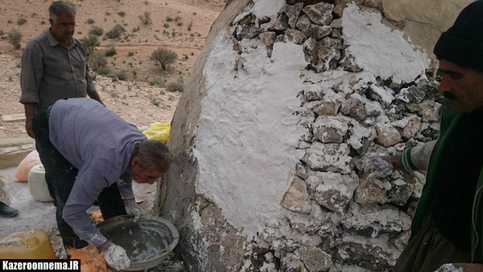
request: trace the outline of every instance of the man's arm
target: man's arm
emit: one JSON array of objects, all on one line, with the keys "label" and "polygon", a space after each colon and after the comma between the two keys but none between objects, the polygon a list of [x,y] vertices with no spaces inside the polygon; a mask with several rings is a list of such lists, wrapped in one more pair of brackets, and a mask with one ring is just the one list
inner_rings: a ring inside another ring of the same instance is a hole
[{"label": "man's arm", "polygon": [[62,216],[66,222],[70,225],[76,234],[82,239],[98,247],[105,243],[107,240],[94,226],[86,212],[98,196],[103,189],[109,185],[102,175],[95,169],[88,168],[80,170],[63,211]]},{"label": "man's arm", "polygon": [[36,139],[32,129],[32,121],[35,114],[35,111],[36,103],[25,103],[24,105],[25,111],[26,121],[25,125],[27,134],[32,138]]},{"label": "man's arm", "polygon": [[130,199],[134,199],[134,195],[132,187],[132,177],[130,173],[125,173],[127,172],[123,173],[119,179],[118,183],[118,188],[120,192],[122,200]]},{"label": "man's arm", "polygon": [[91,221],[89,217],[86,213],[87,210],[105,187],[109,186],[109,182],[96,170],[91,168],[80,170],[63,211],[62,215],[64,219],[72,228],[77,235],[82,239],[97,247],[100,253],[105,259],[108,265],[116,270],[123,270],[129,267],[130,261],[125,249],[108,241],[106,237],[100,233]]},{"label": "man's arm", "polygon": [[415,171],[417,170],[422,171],[426,171],[428,168],[429,162],[432,152],[437,140],[434,140],[417,146],[411,149],[405,150],[399,157],[397,161],[391,160],[392,165],[396,169],[402,169],[408,171]]},{"label": "man's arm", "polygon": [[32,49],[33,45],[32,45],[25,49],[22,55],[21,64],[22,62],[21,68],[20,83],[22,91],[20,101],[23,105],[24,104],[26,120],[26,124],[25,124],[27,133],[30,137],[35,138],[35,136],[32,130],[32,120],[35,113],[36,104],[40,103],[39,92],[40,85],[43,78],[43,55],[37,50]]},{"label": "man's arm", "polygon": [[378,178],[385,177],[391,174],[393,170],[404,170],[408,172],[415,171],[426,171],[428,168],[430,158],[437,140],[434,140],[404,151],[402,154],[394,156],[379,154],[366,156],[366,160],[363,164],[364,171],[370,173],[368,178]]},{"label": "man's arm", "polygon": [[[87,93],[90,98],[95,100],[97,101],[106,107],[104,103],[102,101],[98,92],[96,91],[95,86],[89,74],[89,69],[88,62],[86,62],[86,68],[85,66],[86,72],[85,77],[87,84]],[[87,59],[89,59],[89,55],[87,52]],[[88,50],[86,49],[85,49],[86,51]]]}]

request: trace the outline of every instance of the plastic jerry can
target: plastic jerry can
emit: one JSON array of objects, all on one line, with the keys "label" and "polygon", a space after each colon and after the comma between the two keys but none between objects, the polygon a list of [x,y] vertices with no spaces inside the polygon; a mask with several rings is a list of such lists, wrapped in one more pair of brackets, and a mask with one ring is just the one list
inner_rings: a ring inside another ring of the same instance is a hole
[{"label": "plastic jerry can", "polygon": [[47,202],[54,201],[50,195],[47,184],[45,178],[45,169],[42,164],[38,164],[32,168],[29,172],[28,177],[28,185],[29,191],[33,198],[38,201],[43,202]]},{"label": "plastic jerry can", "polygon": [[55,254],[47,233],[42,230],[33,230],[14,233],[1,238],[0,239],[0,259],[56,259]]}]

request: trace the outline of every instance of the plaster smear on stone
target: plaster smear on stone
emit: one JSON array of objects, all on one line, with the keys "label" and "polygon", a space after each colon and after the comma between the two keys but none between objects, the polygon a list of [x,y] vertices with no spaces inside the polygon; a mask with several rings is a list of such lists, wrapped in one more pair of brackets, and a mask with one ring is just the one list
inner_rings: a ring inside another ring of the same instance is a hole
[{"label": "plaster smear on stone", "polygon": [[277,17],[278,11],[285,5],[285,1],[283,0],[272,1],[266,0],[253,0],[254,4],[250,5],[234,19],[233,24],[234,26],[249,13],[253,13],[256,17],[256,18],[260,19],[264,17],[269,17],[273,23]]},{"label": "plaster smear on stone", "polygon": [[366,85],[372,82],[376,82],[376,77],[371,73],[366,72],[354,73],[349,72],[342,70],[330,70],[322,73],[316,73],[313,71],[305,71],[303,76],[305,81],[316,85],[323,89],[335,87],[340,91],[345,94],[350,94],[354,92],[354,90],[359,88],[363,85]]},{"label": "plaster smear on stone", "polygon": [[368,71],[385,79],[392,77],[395,82],[410,82],[416,79],[419,75],[424,74],[425,68],[428,66],[426,53],[421,52],[417,50],[416,46],[405,40],[401,31],[392,29],[388,27],[381,22],[382,18],[381,14],[362,10],[354,4],[350,4],[344,10],[342,20],[344,42],[351,46],[347,49],[355,58],[355,62],[366,71]]},{"label": "plaster smear on stone", "polygon": [[409,229],[411,222],[410,217],[406,214],[402,212],[391,209],[376,210],[368,213],[366,212],[359,211],[356,208],[352,213],[356,216],[351,217],[347,217],[343,219],[343,223],[348,226],[364,228],[368,226],[374,226],[378,225],[382,228],[386,228],[397,232]]},{"label": "plaster smear on stone", "polygon": [[226,32],[222,32],[215,40],[213,49],[207,61],[204,71],[207,92],[201,103],[202,108],[196,131],[196,146],[193,151],[198,160],[199,172],[196,183],[196,191],[213,201],[221,209],[223,217],[246,236],[253,237],[267,226],[275,226],[279,224],[286,211],[280,203],[291,183],[295,164],[304,156],[303,151],[296,149],[304,130],[299,124],[300,118],[292,113],[300,109],[300,101],[297,95],[305,87],[299,76],[307,64],[305,60],[302,47],[291,43],[275,43],[271,59],[267,58],[266,49],[263,45],[240,57],[245,58],[244,71],[238,72],[232,70],[238,53],[232,50],[233,44]]},{"label": "plaster smear on stone", "polygon": [[323,192],[333,190],[339,191],[341,195],[345,196],[350,199],[352,195],[358,184],[354,178],[354,174],[351,176],[347,175],[343,175],[339,173],[329,172],[316,172],[308,177],[306,181],[309,186],[314,190],[319,192]]},{"label": "plaster smear on stone", "polygon": [[344,101],[344,99],[342,95],[337,93],[330,89],[326,89],[325,91],[324,89],[324,100],[322,101],[329,102],[339,102]]},{"label": "plaster smear on stone", "polygon": [[[384,234],[382,235],[381,235],[377,238],[370,238],[354,235],[347,235],[342,237],[342,241],[347,242],[358,244],[362,246],[363,248],[367,248],[368,246],[381,248],[384,252],[388,253],[391,257],[391,261],[395,261],[395,259],[400,253],[397,249],[392,246],[390,246],[389,239],[390,239],[389,235],[385,234]],[[381,257],[383,257],[382,254]]]},{"label": "plaster smear on stone", "polygon": [[201,217],[195,209],[193,209],[191,213],[192,220],[194,229],[198,231],[200,231],[203,227],[202,220],[201,222]]},{"label": "plaster smear on stone", "polygon": [[[206,239],[204,236],[201,240],[195,240],[194,237],[191,237],[191,242],[193,246],[194,252],[195,253],[191,253],[193,257],[197,258],[202,270],[206,270],[208,263],[208,248],[210,244]],[[191,272],[194,269],[190,269]]]},{"label": "plaster smear on stone", "polygon": [[346,142],[351,145],[353,148],[358,149],[362,147],[363,147],[364,138],[371,141],[375,138],[376,134],[375,130],[372,128],[367,128],[363,126],[356,121],[355,120],[351,120],[352,128],[350,128],[352,136],[351,134],[350,138]]},{"label": "plaster smear on stone", "polygon": [[283,237],[277,237],[278,240],[274,241],[271,245],[271,248],[283,250],[284,248],[288,248],[293,247],[298,245],[298,243],[306,245],[315,246],[322,244],[322,238],[318,235],[303,234],[297,233],[288,223],[280,226],[279,230]]},{"label": "plaster smear on stone", "polygon": [[384,88],[385,87],[380,87],[376,85],[371,85],[371,90],[373,91],[381,97],[382,101],[388,104],[391,104],[394,99],[393,92],[392,90]]},{"label": "plaster smear on stone", "polygon": [[400,128],[405,128],[408,124],[410,119],[406,117],[404,118],[403,119],[392,122],[391,123],[392,126]]}]

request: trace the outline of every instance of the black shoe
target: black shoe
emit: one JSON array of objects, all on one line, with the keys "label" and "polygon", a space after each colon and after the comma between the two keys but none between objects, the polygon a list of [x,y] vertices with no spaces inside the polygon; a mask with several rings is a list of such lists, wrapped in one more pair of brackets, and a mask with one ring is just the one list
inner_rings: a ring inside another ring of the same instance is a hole
[{"label": "black shoe", "polygon": [[3,217],[13,217],[18,215],[18,210],[10,207],[2,202],[0,202],[0,216]]}]

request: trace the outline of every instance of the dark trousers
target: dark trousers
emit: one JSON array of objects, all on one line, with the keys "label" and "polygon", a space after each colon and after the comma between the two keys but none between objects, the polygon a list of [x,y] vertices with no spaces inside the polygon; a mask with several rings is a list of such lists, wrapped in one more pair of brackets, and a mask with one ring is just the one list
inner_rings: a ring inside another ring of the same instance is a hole
[{"label": "dark trousers", "polygon": [[[71,227],[64,220],[62,216],[63,210],[74,184],[78,171],[67,159],[63,157],[59,151],[54,147],[49,138],[49,124],[48,119],[51,107],[47,107],[36,114],[33,120],[33,131],[35,135],[36,147],[45,170],[45,177],[51,195],[57,208],[56,215],[57,225],[63,241],[64,247],[69,248],[81,248],[88,245],[86,241],[82,240],[76,235]],[[100,192],[97,200],[105,220],[118,215],[126,214],[122,199],[116,183]]]}]

